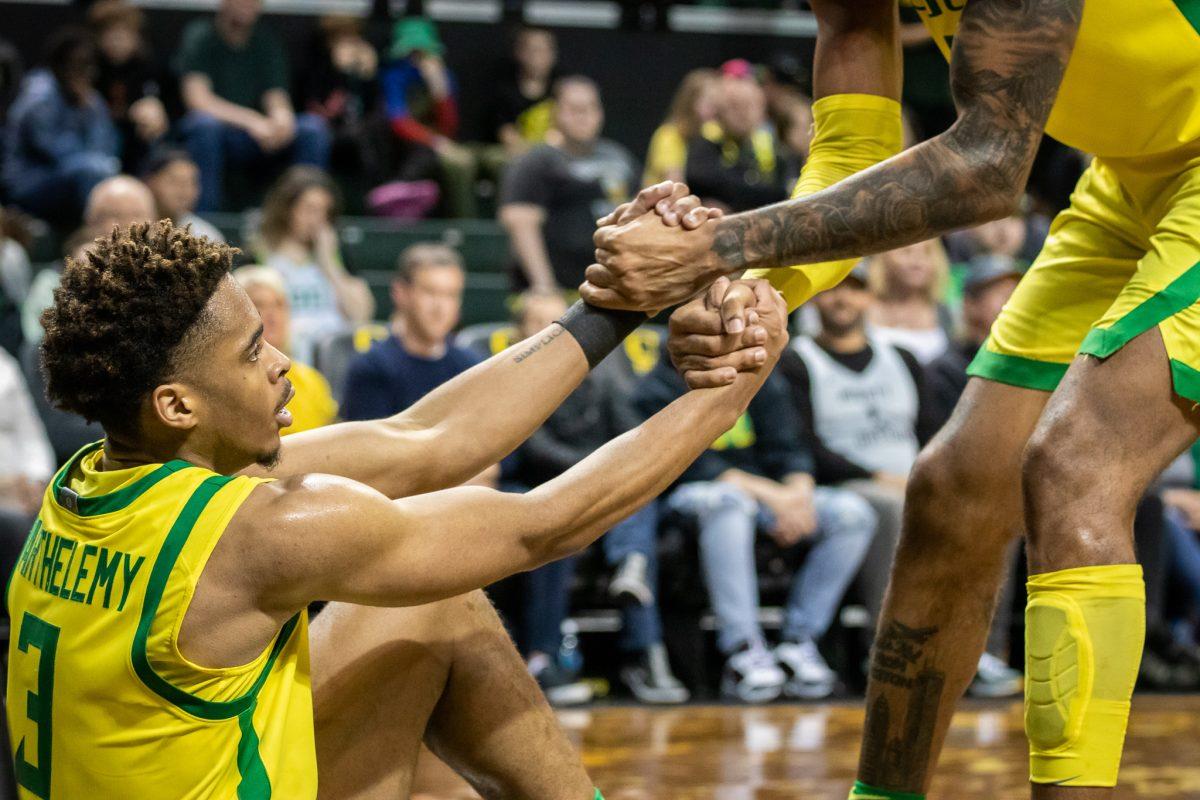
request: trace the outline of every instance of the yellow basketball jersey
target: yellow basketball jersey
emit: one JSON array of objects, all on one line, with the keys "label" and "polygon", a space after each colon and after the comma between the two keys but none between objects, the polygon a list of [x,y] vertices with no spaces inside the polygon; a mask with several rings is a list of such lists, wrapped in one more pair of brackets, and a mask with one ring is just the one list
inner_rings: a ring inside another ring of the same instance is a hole
[{"label": "yellow basketball jersey", "polygon": [[[1198,144],[1200,134],[1200,0],[1085,0],[1082,20],[1075,45],[1045,130],[1055,138],[1090,154],[1108,158],[1128,158],[1156,155]],[[963,8],[970,0],[911,0],[929,31],[947,59]]]},{"label": "yellow basketball jersey", "polygon": [[115,471],[96,470],[102,451],[99,442],[82,450],[54,478],[9,584],[7,601],[13,625],[7,693],[8,719],[21,800],[128,797],[149,800],[217,798],[315,798],[316,768],[306,614],[298,614],[285,624],[273,644],[251,663],[231,668],[206,668],[190,662],[178,649],[179,630],[205,564],[235,511],[261,480],[225,476],[179,461]]}]

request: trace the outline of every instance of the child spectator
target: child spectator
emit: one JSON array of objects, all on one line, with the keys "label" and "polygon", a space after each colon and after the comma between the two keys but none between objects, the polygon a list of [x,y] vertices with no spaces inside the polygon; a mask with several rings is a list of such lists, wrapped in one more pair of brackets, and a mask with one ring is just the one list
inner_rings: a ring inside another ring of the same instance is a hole
[{"label": "child spectator", "polygon": [[380,73],[387,116],[398,147],[398,179],[402,181],[437,179],[441,186],[444,207],[450,217],[477,217],[474,187],[477,170],[475,155],[456,142],[460,119],[455,82],[443,59],[445,48],[432,21],[423,17],[409,17],[395,23],[387,62]]}]

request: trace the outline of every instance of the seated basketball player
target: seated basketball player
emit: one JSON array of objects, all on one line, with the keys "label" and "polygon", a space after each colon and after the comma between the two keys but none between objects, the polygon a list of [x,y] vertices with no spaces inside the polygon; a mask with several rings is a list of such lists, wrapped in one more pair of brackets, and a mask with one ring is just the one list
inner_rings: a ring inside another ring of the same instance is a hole
[{"label": "seated basketball player", "polygon": [[[103,423],[107,439],[80,452],[55,476],[8,590],[13,626],[7,714],[22,798],[314,798],[330,798],[407,797],[416,751],[423,740],[488,798],[588,799],[598,795],[478,586],[577,551],[663,489],[741,414],[786,344],[785,308],[776,294],[758,308],[751,356],[758,364],[728,387],[692,392],[556,479],[522,496],[457,485],[516,447],[644,316],[573,308],[563,319],[438,389],[394,419],[334,426],[279,440],[289,421],[288,358],[266,343],[254,305],[228,273],[232,250],[163,223],[119,229],[97,241],[86,260],[68,264],[46,323],[42,354],[50,395],[59,406]],[[320,613],[309,632],[306,609],[313,600],[337,601]]]}]

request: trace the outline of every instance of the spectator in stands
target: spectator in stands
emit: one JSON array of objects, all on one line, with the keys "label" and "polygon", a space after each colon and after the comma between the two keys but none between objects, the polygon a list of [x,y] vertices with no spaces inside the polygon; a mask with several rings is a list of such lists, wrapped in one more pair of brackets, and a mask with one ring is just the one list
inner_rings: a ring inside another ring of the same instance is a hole
[{"label": "spectator in stands", "polygon": [[1048,232],[1049,222],[1043,215],[1018,213],[971,228],[951,233],[946,238],[947,254],[953,262],[966,262],[977,256],[991,254],[1010,258],[1022,267],[1027,267],[1040,251]]},{"label": "spectator in stands", "polygon": [[96,75],[96,50],[86,30],[68,27],[52,35],[46,48],[46,68],[34,70],[26,77],[19,95],[10,108],[5,133],[3,173],[4,187],[14,203],[32,214],[58,221],[72,221],[77,219],[93,186],[119,171],[118,137],[104,102],[92,85]]},{"label": "spectator in stands", "polygon": [[[658,504],[657,499],[616,525],[601,541],[605,559],[614,574],[609,586],[610,596],[621,605],[623,624],[620,645],[628,660],[619,673],[622,680],[637,699],[649,703],[683,703],[690,695],[671,672],[662,638],[662,626],[656,602]],[[601,363],[528,440],[518,449],[505,472],[508,490],[522,492],[556,478],[604,444],[640,424],[623,378],[628,369],[622,362],[624,355],[617,352]],[[567,705],[591,700],[591,689],[555,660],[562,643],[562,624],[567,616],[576,559],[572,557],[548,564],[525,575],[522,639],[527,647],[530,670],[554,705]],[[568,307],[560,293],[525,292],[518,303],[520,337],[530,337],[562,316]]]},{"label": "spectator in stands", "polygon": [[374,302],[366,282],[349,274],[343,265],[335,223],[340,210],[340,198],[332,179],[319,169],[308,166],[295,166],[288,169],[272,187],[265,198],[256,248],[259,261],[280,271],[288,290],[292,318],[291,341],[294,356],[303,361],[311,361],[315,346],[320,340],[370,320],[374,311]]},{"label": "spectator in stands", "polygon": [[312,49],[301,79],[300,102],[305,111],[324,119],[332,134],[331,170],[376,178],[382,173],[378,125],[372,125],[378,100],[378,54],[362,34],[362,21],[358,18],[338,15],[321,18],[318,42]]},{"label": "spectator in stands", "polygon": [[350,366],[342,405],[343,417],[349,421],[382,418],[406,409],[430,391],[479,362],[479,355],[454,343],[451,334],[460,319],[465,272],[458,252],[443,244],[423,243],[409,246],[400,255],[397,275],[392,285],[392,297],[395,311],[391,323],[391,336],[373,344],[368,352],[358,357]]},{"label": "spectator in stands", "polygon": [[403,181],[437,179],[441,187],[443,206],[449,216],[464,218],[477,217],[474,186],[477,169],[475,155],[456,141],[460,118],[455,80],[443,60],[445,48],[432,21],[423,17],[408,17],[395,23],[388,59],[380,73],[386,113],[399,150],[397,178]]},{"label": "spectator in stands", "polygon": [[143,19],[141,10],[125,0],[100,0],[89,7],[88,16],[90,27],[96,38],[98,53],[97,88],[106,103],[121,140],[122,163],[126,170],[136,169],[151,147],[167,133],[169,126],[168,115],[162,99],[162,85],[157,67],[142,34]]},{"label": "spectator in stands", "polygon": [[[784,693],[791,697],[816,698],[828,696],[835,689],[836,675],[825,662],[816,644],[831,624],[846,589],[858,571],[876,530],[876,516],[865,500],[850,491],[814,485],[812,456],[799,436],[798,421],[781,378],[772,375],[751,403],[748,412],[686,471],[665,502],[674,511],[696,521],[703,574],[718,623],[718,646],[726,659],[721,693],[746,702],[767,702]],[[791,585],[781,643],[771,651],[760,626],[755,544],[758,531],[768,535],[785,551],[803,544],[810,548]],[[637,403],[642,414],[652,414],[686,392],[683,380],[665,357],[638,388]]]},{"label": "spectator in stands", "polygon": [[561,135],[559,144],[543,144],[529,151],[509,165],[501,192],[499,219],[509,233],[516,262],[513,277],[515,288],[532,288],[541,292],[576,289],[582,282],[586,267],[594,261],[593,233],[596,220],[629,198],[638,176],[636,163],[625,147],[599,136],[605,119],[598,88],[590,78],[568,75],[555,83],[555,130]]},{"label": "spectator in stands", "polygon": [[927,372],[935,427],[939,428],[948,420],[968,381],[967,368],[986,339],[993,323],[1020,280],[1022,274],[1010,256],[982,254],[969,261],[963,284],[962,321],[962,334],[947,350],[928,365]]},{"label": "spectator in stands", "polygon": [[921,364],[927,364],[948,349],[953,323],[952,313],[943,301],[949,278],[949,262],[940,240],[932,239],[876,255],[868,259],[870,285],[875,301],[867,314],[872,333],[878,340],[896,345],[913,354]]},{"label": "spectator in stands", "polygon": [[651,137],[647,153],[642,185],[652,185],[666,180],[683,181],[685,177],[689,141],[700,135],[703,126],[714,118],[720,89],[719,73],[713,69],[699,68],[687,73],[674,95],[666,118]]},{"label": "spectator in stands", "polygon": [[[261,318],[264,340],[284,353],[290,353],[290,309],[287,288],[280,273],[272,267],[254,265],[239,268],[232,273],[254,304]],[[337,405],[328,382],[317,370],[305,363],[293,358],[287,376],[295,390],[295,396],[288,406],[293,418],[292,424],[281,432],[286,435],[316,428],[333,423],[337,418]]]},{"label": "spectator in stands", "polygon": [[21,308],[29,293],[33,273],[26,248],[31,240],[31,234],[23,217],[14,211],[0,208],[0,347],[15,357],[19,357],[21,345],[24,340],[21,324]]},{"label": "spectator in stands", "polygon": [[700,134],[689,140],[685,173],[688,186],[708,204],[717,204],[732,211],[742,211],[785,199],[789,188],[784,185],[784,164],[775,136],[767,122],[765,95],[747,61],[735,60],[723,65],[716,114],[716,125],[703,125]]},{"label": "spectator in stands", "polygon": [[39,508],[43,492],[55,469],[54,455],[17,360],[6,351],[0,349],[0,406],[4,411],[0,418],[0,568],[11,572]]},{"label": "spectator in stands", "polygon": [[[822,329],[815,338],[796,338],[781,360],[780,370],[790,387],[792,400],[809,435],[814,456],[816,480],[855,492],[870,503],[879,518],[878,534],[864,562],[858,582],[871,617],[878,621],[899,535],[907,476],[920,448],[938,429],[921,366],[911,353],[868,334],[865,318],[872,302],[866,265],[861,263],[839,285],[813,298]],[[986,654],[981,659],[977,691],[1003,694],[1020,692],[1020,677],[995,656]],[[1006,634],[1008,615],[1001,613],[996,628]],[[1007,650],[1006,641],[995,645]]]},{"label": "spectator in stands", "polygon": [[[87,198],[83,227],[67,240],[63,256],[81,257],[94,238],[111,233],[114,227],[156,220],[153,194],[141,181],[126,175],[116,175],[96,185]],[[58,286],[63,264],[58,262],[36,274],[22,309],[22,326],[26,341],[33,343],[41,342],[42,334],[40,318],[43,311],[53,304],[53,292]]]},{"label": "spectator in stands", "polygon": [[553,100],[551,93],[558,53],[556,39],[552,31],[544,28],[522,27],[514,35],[511,72],[495,86],[492,113],[492,127],[508,158],[515,158],[534,146],[545,142],[553,126]]},{"label": "spectator in stands", "polygon": [[196,214],[194,210],[200,191],[198,168],[186,150],[174,148],[162,148],[153,151],[142,165],[141,177],[152,193],[156,204],[156,217],[160,219],[169,218],[178,226],[191,226],[193,233],[218,242],[224,242],[225,238],[214,225]]},{"label": "spectator in stands", "polygon": [[309,114],[295,115],[288,89],[288,63],[282,42],[261,18],[261,0],[221,0],[214,20],[196,20],[185,29],[178,60],[182,99],[188,112],[180,127],[201,176],[200,212],[220,210],[223,199],[224,170],[227,163],[248,167],[262,163],[307,164],[323,168],[328,164],[330,137],[323,119]]}]

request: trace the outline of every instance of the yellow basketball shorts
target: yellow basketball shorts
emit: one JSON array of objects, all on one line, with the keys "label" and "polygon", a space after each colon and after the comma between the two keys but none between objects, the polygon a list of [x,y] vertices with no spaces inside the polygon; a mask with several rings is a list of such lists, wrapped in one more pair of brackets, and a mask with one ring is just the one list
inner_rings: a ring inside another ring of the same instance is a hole
[{"label": "yellow basketball shorts", "polygon": [[1176,158],[1132,162],[1095,159],[1081,178],[1066,209],[1055,218],[1044,247],[994,324],[989,338],[969,368],[969,374],[1012,385],[1052,392],[1078,352],[1106,359],[1138,335],[1157,325],[1165,343],[1176,393],[1200,403],[1200,158]]}]

